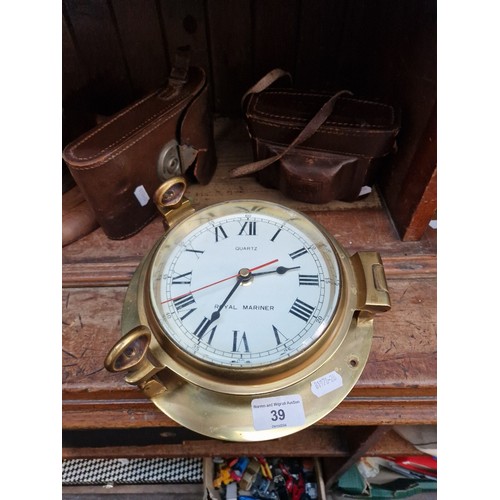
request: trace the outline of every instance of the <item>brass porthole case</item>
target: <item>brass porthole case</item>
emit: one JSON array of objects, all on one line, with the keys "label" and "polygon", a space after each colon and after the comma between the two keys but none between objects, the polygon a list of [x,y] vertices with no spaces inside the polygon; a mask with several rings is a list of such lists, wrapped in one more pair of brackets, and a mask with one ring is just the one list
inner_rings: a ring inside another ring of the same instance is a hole
[{"label": "brass porthole case", "polygon": [[110,371],[123,371],[127,382],[138,386],[159,409],[181,425],[209,437],[233,441],[262,441],[286,436],[312,425],[330,412],[345,398],[359,378],[366,364],[371,346],[374,315],[390,309],[390,299],[382,261],[377,252],[358,252],[352,256],[318,224],[305,215],[278,204],[256,200],[240,200],[221,203],[196,211],[184,195],[187,185],[182,176],[168,180],[158,190],[154,199],[164,219],[166,230],[142,261],[129,284],[122,312],[122,336],[106,356],[105,367]]}]

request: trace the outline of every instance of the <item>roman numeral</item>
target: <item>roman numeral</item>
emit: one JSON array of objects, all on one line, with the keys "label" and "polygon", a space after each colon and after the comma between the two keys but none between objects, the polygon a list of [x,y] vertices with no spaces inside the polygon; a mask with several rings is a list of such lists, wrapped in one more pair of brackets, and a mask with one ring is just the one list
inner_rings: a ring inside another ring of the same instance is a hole
[{"label": "roman numeral", "polygon": [[[211,321],[205,317],[204,317],[194,332],[195,335],[201,340],[207,332],[208,328],[211,323]],[[207,343],[211,344],[217,325],[216,325],[211,329],[210,334]]]},{"label": "roman numeral", "polygon": [[238,331],[234,330],[233,333],[233,346],[232,351],[235,352],[239,352],[243,344],[243,348],[245,352],[249,352],[249,349],[246,334],[244,331],[239,340],[239,338]]},{"label": "roman numeral", "polygon": [[172,300],[177,310],[180,310],[190,305],[195,303],[195,300],[192,294],[188,294]]},{"label": "roman numeral", "polygon": [[215,229],[215,238],[216,242],[219,242],[220,239],[225,239],[228,237],[222,226],[216,226]]},{"label": "roman numeral", "polygon": [[256,235],[256,221],[245,221],[238,235],[244,235],[242,234],[249,235]]},{"label": "roman numeral", "polygon": [[188,273],[178,274],[172,278],[172,284],[190,284],[191,282],[191,278],[192,272],[186,272]]},{"label": "roman numeral", "polygon": [[274,241],[281,231],[282,229],[281,227],[273,236],[271,239],[271,241],[275,242]]},{"label": "roman numeral", "polygon": [[300,274],[298,275],[299,279],[299,285],[319,286],[319,276],[317,275],[312,275]]},{"label": "roman numeral", "polygon": [[193,312],[197,309],[195,308],[191,308],[193,309],[189,309],[184,315],[180,317],[181,321],[182,321]]},{"label": "roman numeral", "polygon": [[297,298],[289,311],[292,314],[306,322],[310,319],[315,308]]},{"label": "roman numeral", "polygon": [[202,253],[203,255],[204,251],[200,250],[192,249],[192,248],[190,249],[186,249],[187,252],[190,252],[195,254],[198,259]]},{"label": "roman numeral", "polygon": [[278,330],[273,324],[272,326],[274,333],[277,346],[278,344],[279,346],[282,342],[282,338],[284,341],[288,340],[287,337],[285,337],[283,333]]},{"label": "roman numeral", "polygon": [[215,331],[217,327],[217,325],[211,329],[209,337],[206,343],[210,345],[214,336]]},{"label": "roman numeral", "polygon": [[289,254],[292,259],[295,259],[307,253],[307,250],[303,247]]}]

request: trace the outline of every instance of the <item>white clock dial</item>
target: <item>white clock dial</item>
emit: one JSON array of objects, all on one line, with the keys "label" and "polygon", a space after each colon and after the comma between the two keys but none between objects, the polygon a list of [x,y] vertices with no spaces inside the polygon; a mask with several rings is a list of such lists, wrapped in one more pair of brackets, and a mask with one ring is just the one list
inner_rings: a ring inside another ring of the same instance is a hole
[{"label": "white clock dial", "polygon": [[180,349],[202,361],[221,366],[250,367],[267,365],[291,358],[304,351],[320,337],[334,314],[339,301],[341,276],[335,251],[323,233],[303,215],[276,205],[259,202],[258,206],[249,201],[241,204],[227,203],[199,211],[171,231],[167,240],[159,248],[152,265],[150,292],[154,312],[163,330]]}]

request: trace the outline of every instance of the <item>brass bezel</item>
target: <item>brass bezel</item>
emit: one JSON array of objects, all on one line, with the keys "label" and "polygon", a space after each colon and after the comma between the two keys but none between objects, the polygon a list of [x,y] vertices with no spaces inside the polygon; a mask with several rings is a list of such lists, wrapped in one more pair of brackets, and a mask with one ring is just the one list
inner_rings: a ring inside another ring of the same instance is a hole
[{"label": "brass bezel", "polygon": [[[340,274],[340,294],[336,307],[323,332],[317,340],[303,351],[294,356],[278,362],[262,366],[248,367],[226,367],[202,361],[183,350],[165,334],[151,305],[150,282],[154,264],[160,250],[173,235],[177,238],[168,243],[171,247],[202,220],[205,215],[210,218],[223,216],[234,212],[234,207],[253,204],[269,209],[265,212],[283,218],[283,214],[296,215],[295,211],[274,203],[254,200],[232,202],[224,202],[201,210],[180,222],[176,227],[166,233],[151,252],[140,275],[138,286],[138,311],[141,323],[149,326],[153,336],[150,348],[158,360],[171,370],[181,376],[189,373],[190,382],[204,388],[228,394],[258,394],[270,392],[296,383],[315,371],[332,357],[345,338],[356,304],[356,298],[352,292],[352,287],[343,286],[354,281],[348,256],[339,244],[326,233],[322,227],[303,214],[298,214],[301,220],[299,227],[306,226],[305,232],[310,234],[309,224],[313,226],[325,239],[338,265]],[[323,250],[323,255],[328,258]]]},{"label": "brass bezel", "polygon": [[[367,291],[348,254],[339,243],[318,224],[307,216],[299,213],[305,224],[312,224],[325,238],[338,263],[341,283],[337,307],[323,333],[311,346],[294,357],[277,363],[249,368],[229,368],[204,362],[188,354],[165,336],[151,305],[149,284],[154,260],[163,244],[183,226],[189,232],[189,226],[199,220],[198,213],[210,215],[217,206],[235,206],[249,202],[258,206],[273,205],[294,214],[298,212],[276,204],[254,200],[240,200],[215,205],[178,220],[157,242],[135,272],[126,295],[122,316],[122,334],[129,335],[138,329],[151,332],[147,356],[136,375],[128,379],[136,383],[161,411],[189,429],[214,438],[236,441],[258,441],[282,437],[307,427],[322,418],[331,411],[345,398],[359,378],[366,364],[371,346],[373,323],[370,315],[359,316],[361,297]],[[303,402],[305,421],[301,426],[255,430],[251,406],[255,398],[299,395]],[[340,387],[319,397],[311,389],[313,383],[336,372],[343,380]]]}]

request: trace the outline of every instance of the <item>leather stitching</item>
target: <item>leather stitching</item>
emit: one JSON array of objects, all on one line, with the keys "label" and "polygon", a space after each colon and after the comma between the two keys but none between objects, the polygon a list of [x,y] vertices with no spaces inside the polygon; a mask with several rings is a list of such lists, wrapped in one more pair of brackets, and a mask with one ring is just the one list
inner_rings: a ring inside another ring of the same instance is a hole
[{"label": "leather stitching", "polygon": [[[334,135],[339,135],[350,136],[368,134],[393,134],[392,130],[377,130],[365,129],[345,131],[340,131],[333,129],[324,128],[320,128],[317,132]],[[259,119],[252,115],[252,123],[255,123],[271,127],[282,129],[284,128],[292,130],[302,130],[302,127],[298,127],[293,125],[278,124]]]},{"label": "leather stitching", "polygon": [[[260,114],[257,116],[266,116],[272,118],[282,119],[290,121],[304,121],[307,119],[293,116],[276,114],[259,110],[258,111],[259,99],[260,96],[255,96],[255,106],[252,108]],[[279,91],[266,91],[265,95],[299,96],[308,97],[312,96],[317,97],[328,98],[329,95],[321,94],[293,92]],[[361,103],[389,110],[391,115],[391,121],[394,122],[394,111],[392,107],[384,104],[360,99],[354,99],[346,97],[342,97],[343,100],[348,100],[354,102]],[[361,126],[357,123],[347,122],[326,121],[325,124],[332,124],[344,126]],[[370,125],[370,127],[377,128],[377,127],[381,128],[384,126],[378,125]],[[250,113],[248,116],[254,117],[255,115]]]},{"label": "leather stitching", "polygon": [[[152,115],[137,126],[112,143],[108,145],[103,149],[90,156],[85,157],[74,154],[74,150],[98,133],[117,119],[132,111],[136,106],[142,104],[146,99],[140,101],[124,112],[119,114],[74,145],[70,150],[74,158],[80,160],[89,160],[97,157],[104,152],[113,148],[117,144],[134,134],[138,130],[155,119],[169,108],[177,105],[186,100],[186,97],[189,97],[189,94],[185,94],[173,103],[168,103],[169,105],[162,108],[156,113]],[[166,117],[167,120],[176,114],[174,113]],[[148,134],[145,134],[140,137],[143,137]]]},{"label": "leather stitching", "polygon": [[[344,151],[339,149],[321,149],[323,148],[304,146],[303,144],[299,147],[294,148],[294,151],[300,156],[310,156],[305,153],[309,151],[313,153],[317,151],[328,154],[340,154],[345,155],[351,157],[358,157],[370,160],[376,158],[373,156],[369,156],[364,154],[358,153],[353,153],[348,151]],[[263,140],[261,139],[254,139],[260,144],[272,146],[284,149],[287,147],[281,144]],[[289,152],[284,156],[293,156],[294,152]],[[310,155],[314,158],[313,154]]]},{"label": "leather stitching", "polygon": [[96,168],[101,166],[107,163],[121,154],[126,151],[142,139],[154,131],[163,124],[165,120],[172,118],[176,114],[174,113],[164,118],[166,119],[159,123],[152,128],[146,132],[137,137],[134,141],[128,142],[125,147],[119,149],[113,154],[107,157],[102,161],[92,165],[86,166],[79,166],[71,165],[71,168],[78,169],[78,171],[83,170],[88,170]]}]

